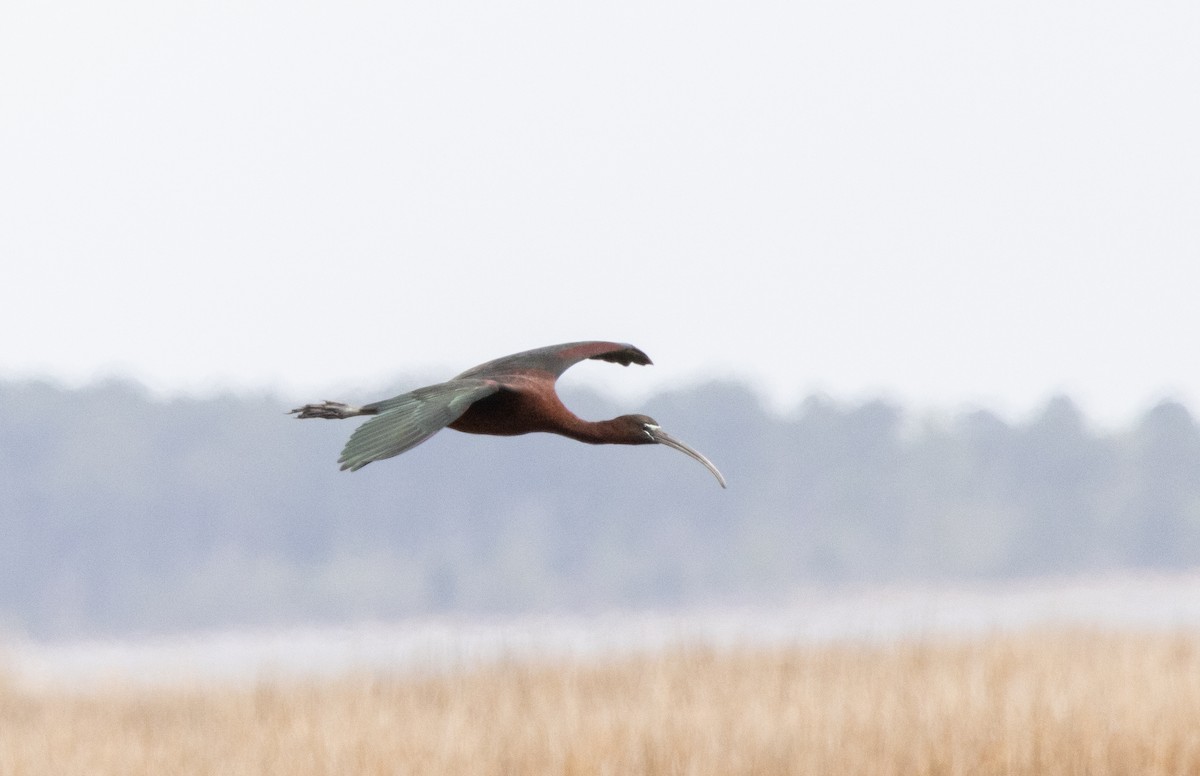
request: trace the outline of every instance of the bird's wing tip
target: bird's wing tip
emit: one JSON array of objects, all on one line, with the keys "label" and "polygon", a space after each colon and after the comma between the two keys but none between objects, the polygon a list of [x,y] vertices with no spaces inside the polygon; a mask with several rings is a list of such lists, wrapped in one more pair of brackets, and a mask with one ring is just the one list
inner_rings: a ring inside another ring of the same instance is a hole
[{"label": "bird's wing tip", "polygon": [[615,363],[625,367],[632,364],[643,365],[649,365],[653,363],[646,353],[639,348],[628,343],[587,343],[591,344],[602,345],[613,348],[595,355],[587,356],[587,358]]}]

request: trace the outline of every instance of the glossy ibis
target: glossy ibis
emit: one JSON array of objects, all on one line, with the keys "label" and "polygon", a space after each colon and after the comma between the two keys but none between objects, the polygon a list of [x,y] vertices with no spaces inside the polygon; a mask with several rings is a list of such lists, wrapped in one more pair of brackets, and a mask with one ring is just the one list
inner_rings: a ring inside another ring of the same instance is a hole
[{"label": "glossy ibis", "polygon": [[629,344],[589,341],[554,345],[503,357],[470,369],[451,380],[359,407],[331,401],[306,405],[289,411],[299,418],[339,419],[358,416],[376,416],[353,432],[339,459],[342,470],[357,470],[370,463],[398,455],[423,442],[445,427],[468,433],[509,436],[535,432],[555,433],[590,444],[663,444],[687,454],[708,468],[724,488],[727,484],[718,469],[702,454],[663,431],[655,420],[642,414],[626,415],[596,423],[582,420],[566,408],[555,392],[555,382],[567,368],[587,358],[621,364],[651,365],[647,354]]}]

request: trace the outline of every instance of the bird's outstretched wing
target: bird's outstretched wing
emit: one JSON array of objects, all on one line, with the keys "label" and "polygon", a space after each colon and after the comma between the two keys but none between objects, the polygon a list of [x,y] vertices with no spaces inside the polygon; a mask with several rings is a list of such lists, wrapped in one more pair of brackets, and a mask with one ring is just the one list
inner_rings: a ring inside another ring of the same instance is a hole
[{"label": "bird's outstretched wing", "polygon": [[445,383],[424,387],[402,395],[365,406],[363,409],[378,411],[378,416],[360,426],[351,436],[338,459],[342,470],[356,471],[371,462],[395,456],[418,445],[463,415],[473,403],[500,390],[499,384],[490,380],[476,379],[456,379]]},{"label": "bird's outstretched wing", "polygon": [[644,352],[630,344],[600,341],[584,341],[549,346],[506,356],[472,368],[461,374],[458,378],[480,378],[537,371],[547,373],[557,378],[571,366],[585,359],[596,359],[627,366],[631,364],[648,365],[653,363]]}]

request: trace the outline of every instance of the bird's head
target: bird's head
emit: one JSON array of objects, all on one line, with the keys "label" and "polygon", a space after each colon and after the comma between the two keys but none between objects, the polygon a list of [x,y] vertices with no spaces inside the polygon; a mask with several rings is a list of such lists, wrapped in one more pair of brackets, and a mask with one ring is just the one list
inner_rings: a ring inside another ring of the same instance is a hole
[{"label": "bird's head", "polygon": [[630,444],[648,444],[652,443],[663,444],[684,453],[702,464],[715,476],[722,487],[727,487],[725,479],[713,463],[695,449],[668,434],[661,427],[654,419],[646,415],[636,414],[617,417],[614,422],[620,425]]}]

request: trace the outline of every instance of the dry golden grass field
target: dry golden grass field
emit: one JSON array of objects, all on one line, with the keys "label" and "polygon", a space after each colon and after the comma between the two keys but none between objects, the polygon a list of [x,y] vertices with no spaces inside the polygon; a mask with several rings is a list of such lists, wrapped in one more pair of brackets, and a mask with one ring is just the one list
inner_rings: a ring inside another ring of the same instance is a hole
[{"label": "dry golden grass field", "polygon": [[1082,631],[1034,631],[1018,635],[873,646],[848,644],[774,649],[717,650],[696,648],[602,662],[506,663],[448,675],[420,678],[384,675],[171,687],[131,685],[71,689],[26,688],[12,677],[0,681],[0,774],[174,775],[345,774],[857,774],[1200,774],[1200,634],[1151,635]]}]

